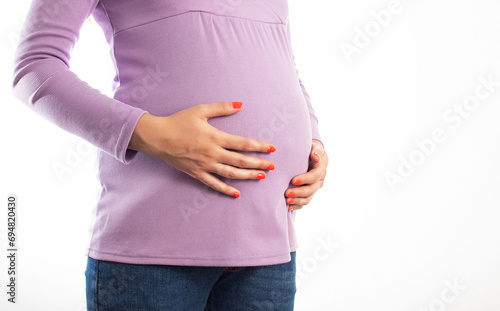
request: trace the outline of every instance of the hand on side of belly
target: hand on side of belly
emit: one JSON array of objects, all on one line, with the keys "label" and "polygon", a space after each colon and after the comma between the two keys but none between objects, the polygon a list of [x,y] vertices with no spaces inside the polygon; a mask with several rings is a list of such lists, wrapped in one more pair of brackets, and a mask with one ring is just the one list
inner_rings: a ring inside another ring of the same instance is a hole
[{"label": "hand on side of belly", "polygon": [[289,211],[301,209],[305,205],[310,203],[314,194],[323,186],[327,171],[327,167],[329,162],[328,156],[321,141],[313,139],[310,155],[308,172],[296,176],[292,179],[291,183],[297,187],[288,188],[285,192],[286,201],[289,206]]},{"label": "hand on side of belly", "polygon": [[191,107],[165,117],[151,115],[147,113],[143,114],[137,123],[129,144],[129,148],[146,153],[161,159],[177,169],[199,180],[213,189],[230,196],[239,197],[241,191],[226,184],[211,174],[212,173],[231,179],[265,179],[265,170],[274,170],[274,163],[267,160],[239,153],[231,150],[259,152],[274,152],[275,148],[269,143],[227,133],[214,127],[207,122],[210,118],[234,114],[242,110],[242,103],[236,102],[217,102],[219,103],[202,104]]}]

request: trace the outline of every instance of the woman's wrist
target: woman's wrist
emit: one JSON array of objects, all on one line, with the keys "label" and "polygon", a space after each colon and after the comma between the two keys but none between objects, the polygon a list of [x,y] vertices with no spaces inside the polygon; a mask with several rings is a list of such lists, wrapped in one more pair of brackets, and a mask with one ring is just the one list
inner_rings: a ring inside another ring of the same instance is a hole
[{"label": "woman's wrist", "polygon": [[312,143],[315,143],[319,145],[324,149],[324,145],[320,140],[316,139],[312,139]]},{"label": "woman's wrist", "polygon": [[129,142],[128,149],[130,149],[142,152],[147,152],[149,148],[148,142],[148,138],[151,138],[153,119],[156,117],[148,113],[144,113],[139,119],[135,126],[134,131]]}]

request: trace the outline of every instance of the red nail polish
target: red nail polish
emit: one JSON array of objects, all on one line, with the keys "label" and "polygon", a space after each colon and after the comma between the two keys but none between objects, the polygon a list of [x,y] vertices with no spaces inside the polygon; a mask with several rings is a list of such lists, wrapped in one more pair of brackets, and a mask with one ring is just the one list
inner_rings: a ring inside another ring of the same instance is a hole
[{"label": "red nail polish", "polygon": [[275,165],[271,163],[271,164],[268,165],[266,169],[269,170],[274,170],[275,169]]},{"label": "red nail polish", "polygon": [[288,211],[289,211],[293,210],[293,207],[289,207]]},{"label": "red nail polish", "polygon": [[234,192],[232,195],[237,198],[241,195],[240,194],[239,192]]},{"label": "red nail polish", "polygon": [[275,152],[275,150],[276,150],[274,146],[269,146],[267,150],[267,152]]},{"label": "red nail polish", "polygon": [[288,198],[290,199],[287,199],[288,203],[288,204],[292,204],[296,201],[292,198]]},{"label": "red nail polish", "polygon": [[295,195],[294,191],[292,191],[288,192],[289,193],[285,196],[289,198],[296,196]]},{"label": "red nail polish", "polygon": [[241,102],[232,102],[233,108],[238,109],[242,107],[243,103]]},{"label": "red nail polish", "polygon": [[293,181],[293,185],[297,185],[301,184],[301,180],[300,179],[296,179],[294,183]]},{"label": "red nail polish", "polygon": [[257,175],[257,179],[265,179],[265,174],[261,173],[258,173]]}]

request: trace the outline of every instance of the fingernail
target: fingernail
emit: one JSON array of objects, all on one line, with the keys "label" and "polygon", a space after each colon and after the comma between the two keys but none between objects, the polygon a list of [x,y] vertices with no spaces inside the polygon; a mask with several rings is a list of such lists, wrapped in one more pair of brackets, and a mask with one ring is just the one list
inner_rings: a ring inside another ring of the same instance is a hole
[{"label": "fingernail", "polygon": [[241,195],[240,194],[239,192],[234,192],[232,195],[237,198]]},{"label": "fingernail", "polygon": [[293,185],[297,185],[301,184],[301,180],[300,179],[296,179],[294,183],[293,181]]},{"label": "fingernail", "polygon": [[291,204],[292,204],[296,201],[292,198],[288,198],[287,200],[288,202],[286,203]]},{"label": "fingernail", "polygon": [[268,165],[266,169],[269,170],[274,170],[275,169],[275,165],[272,163]]},{"label": "fingernail", "polygon": [[267,152],[275,152],[275,150],[276,150],[274,146],[269,146],[267,150]]},{"label": "fingernail", "polygon": [[261,173],[258,173],[257,175],[257,179],[265,179],[265,174]]},{"label": "fingernail", "polygon": [[287,193],[286,197],[290,197],[289,198],[296,196],[295,195],[294,191],[291,191]]},{"label": "fingernail", "polygon": [[288,211],[289,211],[293,210],[293,207],[289,207]]},{"label": "fingernail", "polygon": [[320,155],[316,152],[314,152],[314,156],[315,154],[317,156],[320,161],[321,159]]},{"label": "fingernail", "polygon": [[241,102],[232,102],[232,104],[233,108],[238,109],[242,107],[243,103]]}]

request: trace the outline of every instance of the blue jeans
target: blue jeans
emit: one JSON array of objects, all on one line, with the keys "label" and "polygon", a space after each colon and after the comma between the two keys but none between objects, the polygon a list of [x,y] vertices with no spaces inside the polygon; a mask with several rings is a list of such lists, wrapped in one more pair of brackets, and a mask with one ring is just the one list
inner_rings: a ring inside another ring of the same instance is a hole
[{"label": "blue jeans", "polygon": [[86,281],[87,311],[168,311],[175,310],[198,311],[231,311],[264,310],[289,311],[293,310],[296,287],[295,279],[296,273],[295,252],[291,252],[291,262],[281,264],[260,266],[232,267],[181,266],[171,265],[140,265],[98,260],[89,257],[85,273]]}]

